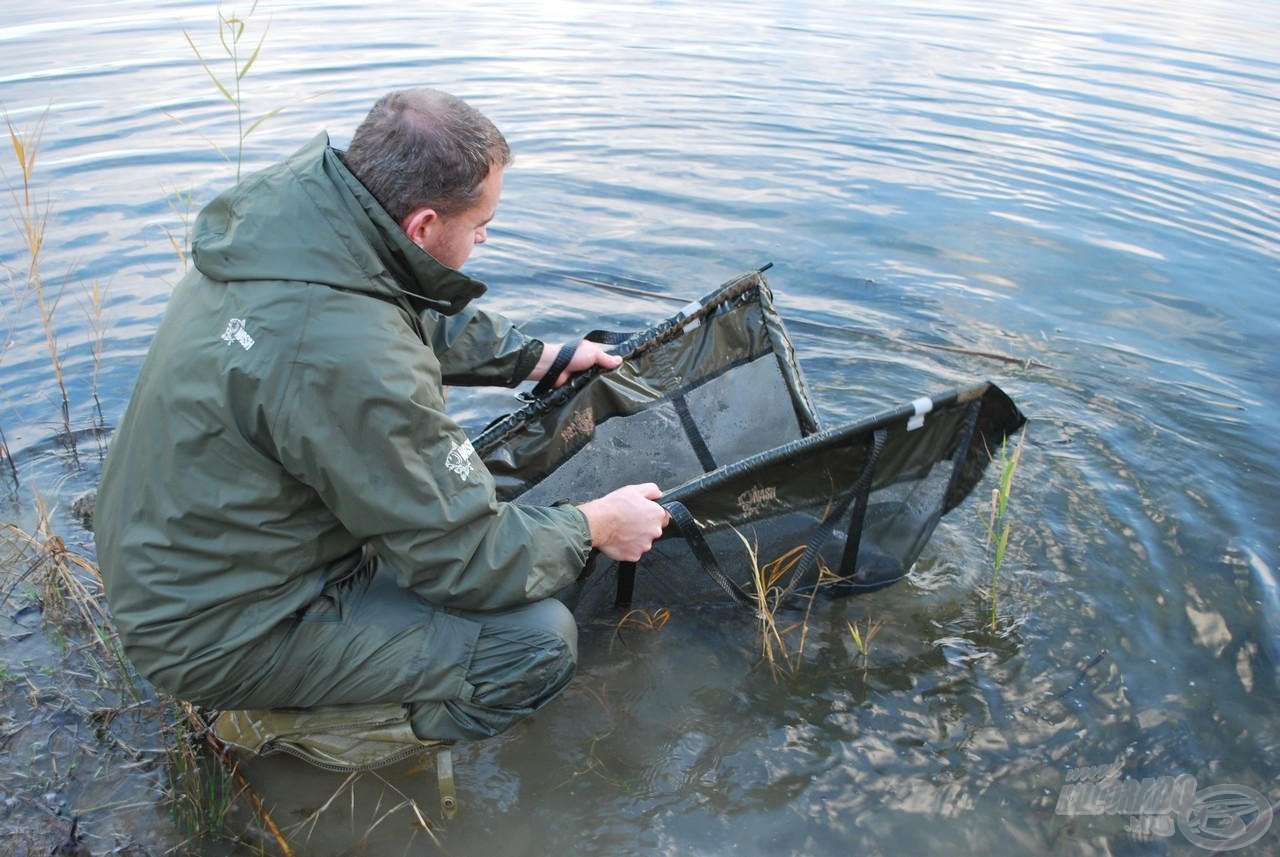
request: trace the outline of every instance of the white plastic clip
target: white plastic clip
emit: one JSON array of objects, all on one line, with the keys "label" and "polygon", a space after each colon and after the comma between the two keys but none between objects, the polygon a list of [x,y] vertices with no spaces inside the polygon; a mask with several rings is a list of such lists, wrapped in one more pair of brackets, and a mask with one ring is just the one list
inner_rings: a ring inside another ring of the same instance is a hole
[{"label": "white plastic clip", "polygon": [[925,415],[933,409],[933,401],[927,397],[922,397],[911,403],[915,413],[909,419],[907,425],[907,431],[913,431],[922,427],[925,419]]},{"label": "white plastic clip", "polygon": [[[680,310],[679,315],[685,318],[689,318],[702,309],[702,303],[695,300]],[[700,319],[695,318],[683,326],[683,329],[686,333],[696,329],[700,326]]]}]

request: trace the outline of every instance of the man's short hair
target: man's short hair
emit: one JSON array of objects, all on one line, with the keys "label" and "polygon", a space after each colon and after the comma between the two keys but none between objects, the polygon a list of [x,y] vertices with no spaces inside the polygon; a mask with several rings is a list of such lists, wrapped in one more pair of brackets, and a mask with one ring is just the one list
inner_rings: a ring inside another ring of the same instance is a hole
[{"label": "man's short hair", "polygon": [[419,88],[391,92],[378,100],[354,134],[342,160],[397,223],[418,208],[429,207],[446,216],[469,208],[476,200],[482,183],[492,167],[505,168],[513,159],[505,138],[487,117],[457,97],[439,90]]}]

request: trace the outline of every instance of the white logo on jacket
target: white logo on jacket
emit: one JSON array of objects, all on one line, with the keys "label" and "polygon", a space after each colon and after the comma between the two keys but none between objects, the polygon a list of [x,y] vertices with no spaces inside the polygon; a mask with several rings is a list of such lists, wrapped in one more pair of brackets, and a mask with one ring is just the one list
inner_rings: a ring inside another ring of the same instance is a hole
[{"label": "white logo on jacket", "polygon": [[229,345],[233,343],[239,344],[246,351],[252,348],[255,343],[254,338],[247,332],[244,319],[232,318],[228,323],[220,338]]},{"label": "white logo on jacket", "polygon": [[472,459],[475,451],[471,440],[467,439],[461,444],[451,440],[451,448],[445,463],[447,468],[457,474],[459,478],[465,480],[469,478],[474,468],[474,463]]}]

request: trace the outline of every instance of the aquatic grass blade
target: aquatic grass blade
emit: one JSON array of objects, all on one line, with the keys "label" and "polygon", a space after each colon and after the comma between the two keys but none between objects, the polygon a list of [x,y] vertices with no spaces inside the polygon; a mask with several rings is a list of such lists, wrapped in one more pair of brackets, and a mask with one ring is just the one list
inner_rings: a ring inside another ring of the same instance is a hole
[{"label": "aquatic grass blade", "polygon": [[195,42],[188,32],[184,31],[182,32],[192,50],[195,54],[199,63],[210,79],[215,85],[226,100],[235,105],[235,98],[218,77],[199,49]]},{"label": "aquatic grass blade", "polygon": [[243,67],[239,72],[237,76],[238,80],[243,79],[248,73],[258,58],[267,34],[265,29],[257,45]]}]

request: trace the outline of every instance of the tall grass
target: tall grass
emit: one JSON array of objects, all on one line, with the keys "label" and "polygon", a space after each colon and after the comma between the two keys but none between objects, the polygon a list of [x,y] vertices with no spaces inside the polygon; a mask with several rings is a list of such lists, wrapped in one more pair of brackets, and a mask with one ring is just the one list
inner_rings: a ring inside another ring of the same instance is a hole
[{"label": "tall grass", "polygon": [[[269,28],[264,29],[255,46],[245,55],[248,46],[246,42],[249,23],[258,6],[258,0],[254,1],[245,15],[225,14],[218,8],[218,42],[230,68],[220,74],[213,60],[202,53],[191,34],[184,30],[183,34],[201,66],[222,96],[234,109],[237,123],[236,182],[241,178],[245,141],[260,125],[280,112],[284,107],[274,108],[251,122],[247,119],[241,84],[258,59]],[[206,138],[214,148],[228,160],[232,160],[222,147],[214,141]]]},{"label": "tall grass", "polygon": [[105,453],[105,449],[102,445],[106,430],[105,418],[99,394],[99,383],[105,336],[105,329],[103,313],[105,294],[105,288],[101,287],[99,281],[95,279],[90,284],[87,302],[84,308],[86,317],[92,336],[92,368],[90,392],[93,400],[95,413],[93,429],[94,436],[98,440],[100,452]]},{"label": "tall grass", "polygon": [[[259,796],[196,708],[188,703],[169,699],[168,703],[173,715],[166,746],[168,783],[166,795],[171,820],[188,845],[211,841],[232,842],[254,854],[268,854],[265,844],[252,845],[243,841],[232,828],[232,817],[241,798],[247,801],[255,823],[272,838],[281,857],[295,857],[295,852]],[[211,750],[218,764],[210,764],[205,750]]]},{"label": "tall grass", "polygon": [[26,292],[35,298],[55,379],[60,395],[60,407],[63,429],[61,437],[70,452],[75,456],[75,435],[71,425],[69,398],[65,380],[55,318],[58,304],[62,294],[61,288],[51,296],[46,292],[46,283],[42,268],[42,255],[47,232],[50,209],[49,201],[36,201],[33,185],[36,163],[48,111],[31,128],[18,130],[6,114],[5,120],[12,149],[19,171],[17,186],[5,176],[13,200],[15,225],[27,252],[27,267],[23,276]]},{"label": "tall grass", "polygon": [[[13,327],[22,308],[26,292],[25,288],[20,288],[16,285],[11,271],[6,271],[6,293],[8,297],[0,300],[0,316],[6,320],[8,326],[0,335],[0,363],[3,363],[4,354],[12,342]],[[0,425],[0,466],[4,467],[15,485],[19,482],[18,471],[7,442],[2,425]]]},{"label": "tall grass", "polygon": [[1024,428],[1012,452],[1008,448],[1008,438],[1003,441],[996,462],[999,466],[999,479],[997,487],[993,488],[986,544],[991,556],[992,571],[989,592],[990,609],[988,627],[996,631],[998,623],[998,598],[1000,574],[1010,537],[1012,521],[1008,513],[1013,489],[1013,480],[1019,464],[1026,432]]},{"label": "tall grass", "polygon": [[[165,764],[172,821],[188,835],[240,842],[228,829],[233,804],[247,801],[254,823],[271,837],[271,852],[291,856],[294,851],[249,784],[195,710],[137,681],[106,608],[101,576],[95,562],[54,532],[50,509],[34,490],[34,526],[0,522],[0,604],[33,603],[39,607],[42,632],[91,673],[76,672],[53,663],[29,667],[51,678],[70,701],[78,681],[94,680],[120,694],[84,717],[100,725],[99,739],[116,743],[138,764]],[[0,268],[0,361],[7,353],[22,311],[38,312],[61,410],[58,438],[79,461],[58,322],[74,271],[57,281],[48,276],[46,240],[51,233],[51,203],[36,187],[37,168],[49,110],[23,128],[2,111],[9,145],[0,165],[0,176],[9,192],[12,225],[22,244],[22,260]],[[279,109],[249,120],[241,85],[259,58],[266,33],[252,42],[248,36],[250,20],[257,8],[256,0],[245,16],[218,10],[218,40],[226,61],[200,49],[191,34],[182,32],[204,71],[236,112],[236,150],[231,154],[214,144],[221,155],[236,162],[236,179],[240,178],[246,139]],[[104,364],[106,287],[96,280],[77,290],[91,338],[92,429],[101,444],[107,432],[99,385]],[[148,712],[162,720],[169,739],[161,749],[132,749],[105,727],[126,711]],[[194,195],[174,193],[169,203],[181,222],[182,236],[169,235],[175,253],[188,265]],[[4,433],[0,429],[0,465],[18,487],[19,471]],[[53,766],[77,764],[77,760],[50,753]],[[0,667],[0,685],[10,684],[8,666]],[[216,762],[198,751],[211,749]]]},{"label": "tall grass", "polygon": [[[757,632],[762,658],[774,676],[795,672],[801,664],[809,632],[809,618],[818,587],[811,588],[805,602],[805,609],[801,618],[787,624],[780,623],[781,611],[791,608],[795,595],[777,584],[799,563],[807,549],[807,545],[798,545],[769,561],[761,562],[757,548],[738,529],[730,527],[732,531],[744,545],[751,574],[751,597],[757,621]],[[819,578],[830,577],[830,571],[819,561]]]},{"label": "tall grass", "polygon": [[864,626],[856,621],[847,623],[851,638],[860,657],[864,673],[868,668],[871,645],[872,640],[884,624],[884,620],[874,620],[867,616]]},{"label": "tall grass", "polygon": [[178,219],[182,228],[180,234],[176,235],[166,227],[166,234],[172,248],[179,260],[184,273],[189,269],[190,263],[191,237],[194,214],[197,205],[194,192],[190,189],[183,191],[175,187],[168,195],[167,200],[170,208]]}]

